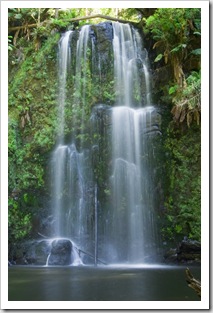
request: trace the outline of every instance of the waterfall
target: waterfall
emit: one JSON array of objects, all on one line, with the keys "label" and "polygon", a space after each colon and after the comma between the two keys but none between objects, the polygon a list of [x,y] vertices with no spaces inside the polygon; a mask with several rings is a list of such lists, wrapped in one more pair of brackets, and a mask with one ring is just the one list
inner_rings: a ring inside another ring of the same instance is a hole
[{"label": "waterfall", "polygon": [[[150,174],[147,167],[148,157],[148,144],[147,137],[143,134],[150,123],[150,117],[154,109],[150,104],[149,75],[146,61],[143,59],[145,54],[141,47],[143,46],[140,38],[137,32],[128,25],[113,23],[114,36],[113,43],[114,57],[115,87],[117,91],[117,100],[112,112],[112,152],[113,172],[111,178],[112,189],[111,220],[109,232],[109,246],[113,247],[113,258],[114,262],[127,262],[136,263],[145,262],[150,253],[150,251],[153,241],[154,230],[149,216],[153,211],[153,205],[150,203],[149,198],[153,188],[149,179]],[[146,88],[146,96],[142,104],[142,98],[139,92],[141,83],[139,76],[138,60],[142,61],[144,72]],[[134,93],[138,93],[137,96],[137,104],[134,99]],[[139,102],[143,108],[137,108]]]},{"label": "waterfall", "polygon": [[139,41],[139,37],[134,36],[131,27],[127,24],[113,23],[113,28],[114,36],[113,40],[114,62],[115,88],[118,95],[117,98],[117,104],[122,105],[131,106],[133,99],[133,92],[131,92],[134,88],[134,91],[138,93],[137,95],[140,103],[141,98],[139,82],[139,78],[137,68],[137,62],[138,58],[137,51],[137,47],[142,43]]},{"label": "waterfall", "polygon": [[[150,159],[151,148],[148,134],[156,124],[153,120],[154,108],[151,104],[150,84],[147,53],[143,46],[139,33],[127,24],[113,23],[106,24],[111,28],[114,39],[110,41],[109,33],[104,45],[111,45],[112,57],[109,52],[104,58],[97,47],[97,33],[88,25],[83,26],[79,32],[69,31],[64,34],[59,42],[59,78],[58,119],[59,123],[57,144],[51,159],[52,210],[53,222],[52,238],[63,238],[58,248],[64,241],[73,252],[72,257],[72,264],[82,264],[77,257],[76,252],[78,248],[87,259],[93,260],[96,265],[100,262],[115,263],[145,263],[152,252],[155,241],[155,230],[152,170]],[[101,83],[107,76],[106,66],[108,57],[110,63],[114,65],[114,83],[115,101],[113,106],[99,103],[91,105],[87,103],[88,97],[95,83],[99,82],[97,93],[99,97],[104,87]],[[104,167],[108,169],[109,174],[105,182],[101,181],[97,171],[101,161],[105,160]],[[110,160],[106,160],[101,150],[104,144],[104,140],[108,142]],[[105,203],[101,196],[106,185],[110,188],[106,191],[109,200]],[[87,115],[90,105],[91,109],[90,119]],[[65,239],[73,241],[70,247]],[[76,42],[72,44],[75,36]],[[68,127],[70,131],[67,137]],[[73,247],[77,247],[74,252]]]},{"label": "waterfall", "polygon": [[[90,238],[88,234],[89,232],[87,228],[89,218],[86,214],[86,203],[88,206],[88,201],[86,198],[87,189],[85,188],[87,180],[91,180],[91,171],[90,162],[87,149],[79,152],[76,146],[76,128],[78,116],[73,113],[72,122],[74,129],[71,142],[64,144],[64,137],[66,101],[68,92],[67,87],[67,74],[71,66],[71,58],[72,52],[76,57],[76,68],[71,75],[75,75],[74,90],[82,92],[83,106],[84,102],[86,89],[86,62],[87,58],[86,53],[87,49],[88,33],[89,28],[85,26],[80,34],[77,44],[76,51],[72,51],[70,41],[72,37],[73,31],[66,32],[60,39],[58,52],[59,56],[58,68],[59,76],[58,119],[59,123],[58,138],[59,136],[58,144],[53,152],[51,160],[52,178],[51,177],[52,187],[52,210],[54,218],[52,236],[56,238],[70,238],[76,242],[79,247],[84,248],[85,237]],[[81,104],[77,101],[80,97],[74,92],[74,98],[73,112],[75,112],[75,107]],[[81,118],[83,125],[84,113]],[[79,261],[73,260],[73,264]]]},{"label": "waterfall", "polygon": [[60,142],[63,142],[64,130],[64,113],[66,98],[66,83],[68,66],[71,55],[70,56],[71,50],[69,47],[69,42],[72,32],[73,31],[67,31],[61,38],[59,42],[59,71],[58,69],[59,77],[59,93],[58,102],[59,114],[58,112],[59,120],[59,129],[58,133]]},{"label": "waterfall", "polygon": [[[81,135],[80,142],[82,142],[82,138],[84,133],[85,115],[86,98],[87,90],[88,77],[89,69],[88,70],[89,58],[88,53],[90,50],[88,49],[90,25],[85,25],[81,29],[77,43],[75,55],[76,59],[74,86],[73,108],[72,112],[74,112],[72,122],[74,126],[73,136],[72,141],[76,141],[76,137],[78,130]],[[78,116],[80,113],[80,117]],[[80,125],[79,123],[80,120]]]},{"label": "waterfall", "polygon": [[67,146],[63,145],[64,137],[64,113],[66,102],[66,85],[68,66],[71,55],[71,51],[69,47],[69,41],[73,31],[67,31],[61,38],[58,45],[59,62],[58,63],[58,79],[59,83],[58,104],[58,122],[59,126],[58,135],[58,144],[55,149],[53,153],[51,162],[52,166],[52,177],[51,181],[53,182],[52,187],[52,204],[53,212],[55,220],[54,235],[60,236],[62,231],[62,223],[63,215],[61,211],[64,205],[62,196],[63,192],[64,182],[64,178],[66,174],[66,166],[65,161],[67,153]]}]

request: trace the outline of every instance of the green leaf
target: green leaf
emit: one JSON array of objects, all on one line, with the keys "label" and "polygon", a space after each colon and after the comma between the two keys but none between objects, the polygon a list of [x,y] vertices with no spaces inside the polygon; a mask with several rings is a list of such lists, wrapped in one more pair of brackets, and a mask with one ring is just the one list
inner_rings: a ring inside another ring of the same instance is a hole
[{"label": "green leaf", "polygon": [[201,55],[201,48],[200,48],[193,50],[191,53],[195,55]]},{"label": "green leaf", "polygon": [[177,88],[177,85],[170,87],[169,90],[169,95],[170,95],[176,92]]},{"label": "green leaf", "polygon": [[180,233],[182,230],[182,226],[180,225],[176,225],[175,227],[175,231],[178,233]]},{"label": "green leaf", "polygon": [[28,202],[28,194],[26,192],[23,196],[25,204],[26,203]]},{"label": "green leaf", "polygon": [[15,18],[17,19],[21,19],[22,18],[22,14],[18,13],[19,14],[15,14]]},{"label": "green leaf", "polygon": [[157,62],[161,60],[163,56],[164,55],[160,54],[155,58],[154,62]]},{"label": "green leaf", "polygon": [[173,222],[174,218],[173,216],[169,215],[167,215],[167,220],[168,218],[169,222]]},{"label": "green leaf", "polygon": [[171,50],[171,52],[177,52],[181,49],[184,48],[184,49],[188,46],[185,44],[181,44]]}]

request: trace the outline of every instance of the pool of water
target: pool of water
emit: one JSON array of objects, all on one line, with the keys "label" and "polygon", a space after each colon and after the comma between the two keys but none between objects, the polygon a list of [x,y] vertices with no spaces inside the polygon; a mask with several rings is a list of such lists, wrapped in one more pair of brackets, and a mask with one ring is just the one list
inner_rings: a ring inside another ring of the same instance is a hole
[{"label": "pool of water", "polygon": [[[91,267],[85,266],[71,267],[41,267],[15,266],[9,267],[9,281],[8,300],[11,301],[200,301],[194,290],[188,287],[185,278],[185,271],[186,267],[168,266],[130,266],[116,265],[114,266]],[[201,274],[200,267],[191,267],[190,270],[195,278],[200,279]]]}]

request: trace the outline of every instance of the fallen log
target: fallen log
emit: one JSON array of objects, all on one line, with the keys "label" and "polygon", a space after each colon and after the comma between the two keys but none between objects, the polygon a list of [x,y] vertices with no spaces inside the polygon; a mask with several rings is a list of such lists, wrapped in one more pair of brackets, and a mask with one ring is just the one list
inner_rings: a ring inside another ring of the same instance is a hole
[{"label": "fallen log", "polygon": [[201,282],[193,277],[192,273],[190,271],[188,267],[185,272],[186,274],[186,282],[187,282],[189,287],[191,288],[196,292],[199,297],[201,297]]}]

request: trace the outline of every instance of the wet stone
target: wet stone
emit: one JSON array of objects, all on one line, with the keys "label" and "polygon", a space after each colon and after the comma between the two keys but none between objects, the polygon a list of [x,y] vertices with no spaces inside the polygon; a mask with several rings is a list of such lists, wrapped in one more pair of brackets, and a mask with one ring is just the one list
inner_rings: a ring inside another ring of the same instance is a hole
[{"label": "wet stone", "polygon": [[64,240],[54,240],[52,243],[51,253],[48,261],[48,265],[70,265],[71,261],[71,257],[72,245],[71,241],[62,239]]}]

